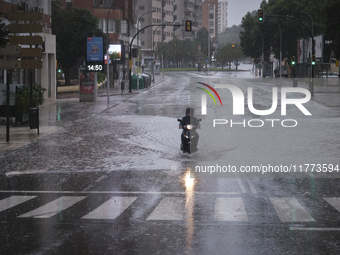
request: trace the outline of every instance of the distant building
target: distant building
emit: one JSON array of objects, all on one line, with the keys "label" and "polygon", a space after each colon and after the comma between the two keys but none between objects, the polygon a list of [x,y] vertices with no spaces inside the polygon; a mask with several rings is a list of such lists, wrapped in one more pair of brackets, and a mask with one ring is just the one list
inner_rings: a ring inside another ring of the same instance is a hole
[{"label": "distant building", "polygon": [[228,23],[227,24],[228,10],[228,2],[226,1],[219,1],[218,4],[218,34],[223,33],[227,27]]},{"label": "distant building", "polygon": [[[51,30],[51,0],[28,0],[24,2],[20,0],[0,0],[0,18],[7,24],[9,24],[5,14],[9,12],[14,12],[19,10],[24,11],[39,10],[43,12],[43,20],[38,22],[43,26],[43,32],[38,34],[42,36],[43,42],[43,54],[41,58],[43,62],[43,66],[42,69],[36,69],[33,73],[34,82],[41,84],[44,88],[48,89],[44,95],[47,98],[56,99],[56,39]],[[17,69],[12,71],[12,80],[13,84],[29,84],[28,77],[28,70],[24,69]],[[0,70],[0,84],[5,84],[6,76],[4,70]]]},{"label": "distant building", "polygon": [[197,32],[202,26],[202,0],[174,0],[174,24],[179,23],[183,25],[184,25],[186,20],[191,20],[192,22],[192,31],[190,32],[186,32],[184,27],[181,28],[176,30],[174,34],[174,37],[180,39],[180,40],[184,39],[188,39],[193,40],[195,37]]},{"label": "distant building", "polygon": [[217,44],[218,26],[218,0],[203,0],[202,5],[202,26],[206,28],[209,32],[211,40],[213,43]]}]

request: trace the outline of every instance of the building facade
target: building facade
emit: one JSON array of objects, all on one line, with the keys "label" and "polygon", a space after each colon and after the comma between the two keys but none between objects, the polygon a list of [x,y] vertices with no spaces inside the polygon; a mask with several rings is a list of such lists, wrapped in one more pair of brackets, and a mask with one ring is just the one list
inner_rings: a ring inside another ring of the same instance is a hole
[{"label": "building facade", "polygon": [[[11,23],[6,19],[6,13],[21,11],[42,11],[43,15],[43,19],[37,23],[42,24],[42,33],[35,33],[35,35],[39,35],[42,37],[43,45],[43,52],[41,57],[42,61],[42,69],[34,69],[33,76],[34,82],[42,85],[42,87],[46,88],[46,92],[44,95],[45,99],[56,99],[56,39],[51,30],[51,0],[29,0],[25,1],[17,0],[0,0],[0,11],[1,9],[0,18],[7,24]],[[27,69],[16,69],[12,71],[12,84],[29,84],[29,74]],[[7,80],[7,72],[0,70],[0,84],[5,84]],[[21,48],[30,47],[22,45]],[[15,34],[20,36],[22,34]]]},{"label": "building facade", "polygon": [[82,8],[90,10],[93,15],[99,19],[98,27],[106,34],[107,33],[109,37],[110,43],[123,43],[128,46],[133,36],[136,32],[135,23],[136,23],[135,4],[135,0],[127,0],[123,1],[113,0],[60,0],[64,9],[69,10],[73,8]]},{"label": "building facade", "polygon": [[218,4],[218,34],[223,33],[227,27],[228,23],[227,24],[228,10],[228,2],[226,1],[219,1]]},{"label": "building facade", "polygon": [[175,0],[174,3],[174,24],[179,23],[183,25],[184,25],[186,20],[191,20],[192,22],[192,31],[190,32],[186,32],[183,26],[181,29],[179,29],[175,30],[174,37],[180,39],[180,40],[184,39],[188,39],[192,40],[194,39],[197,32],[202,26],[202,0]]},{"label": "building facade", "polygon": [[202,5],[202,26],[206,28],[208,30],[211,40],[214,44],[217,44],[218,26],[218,0],[203,0]]}]

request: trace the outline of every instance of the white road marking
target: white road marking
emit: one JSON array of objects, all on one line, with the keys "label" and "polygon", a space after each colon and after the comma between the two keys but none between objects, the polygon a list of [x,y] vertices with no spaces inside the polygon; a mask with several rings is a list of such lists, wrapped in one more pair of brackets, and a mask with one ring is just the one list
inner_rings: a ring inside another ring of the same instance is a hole
[{"label": "white road marking", "polygon": [[236,178],[241,189],[242,193],[247,193],[247,191],[241,179],[240,178]]},{"label": "white road marking", "polygon": [[249,178],[247,178],[246,181],[250,189],[253,194],[256,194],[257,192],[253,184]]},{"label": "white road marking", "polygon": [[107,219],[112,220],[119,216],[122,212],[126,210],[137,198],[138,197],[112,197],[112,198],[104,203],[94,210],[88,214],[82,217],[82,219]]},{"label": "white road marking", "polygon": [[185,210],[185,198],[183,197],[164,197],[153,211],[149,216],[146,221],[151,220],[182,220],[184,216]]},{"label": "white road marking", "polygon": [[295,231],[340,231],[340,228],[330,228],[314,227],[289,227],[290,230]]},{"label": "white road marking", "polygon": [[72,206],[87,197],[83,196],[63,196],[47,204],[29,212],[19,216],[17,217],[22,218],[28,218],[32,217],[35,218],[49,218]]},{"label": "white road marking", "polygon": [[274,208],[282,222],[311,222],[315,221],[312,217],[303,207],[297,200],[297,199],[293,197],[287,198],[289,197],[271,197],[270,199],[274,207]]},{"label": "white road marking", "polygon": [[[0,193],[22,193],[27,194],[27,193],[48,194],[186,194],[186,192],[181,192],[163,191],[88,191],[84,189],[85,190],[79,191],[45,191],[37,190],[39,191],[29,190],[0,190]],[[195,194],[211,195],[215,194],[220,195],[239,195],[242,193],[238,192],[200,192],[194,191]]]},{"label": "white road marking", "polygon": [[340,212],[340,197],[324,197],[324,201],[325,200],[337,210]]},{"label": "white road marking", "polygon": [[100,177],[94,182],[100,182],[108,177],[105,175],[104,175]]},{"label": "white road marking", "polygon": [[229,197],[231,198],[223,197],[217,197],[215,200],[215,208],[214,221],[248,221],[248,219],[244,204],[242,198],[238,197]]},{"label": "white road marking", "polygon": [[36,197],[37,196],[13,196],[0,200],[0,212],[11,208],[15,206],[30,200]]}]

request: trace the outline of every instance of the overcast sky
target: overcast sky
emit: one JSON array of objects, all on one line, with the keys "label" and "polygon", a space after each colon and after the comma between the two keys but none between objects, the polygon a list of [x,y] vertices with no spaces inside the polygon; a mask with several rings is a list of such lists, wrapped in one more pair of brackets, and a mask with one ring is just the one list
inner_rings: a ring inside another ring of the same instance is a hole
[{"label": "overcast sky", "polygon": [[[240,25],[242,20],[242,17],[246,15],[248,11],[249,12],[259,9],[262,0],[227,0],[228,2],[228,16],[227,20],[228,24],[228,27],[232,27],[234,25]],[[225,0],[221,0],[219,1],[223,1]]]}]

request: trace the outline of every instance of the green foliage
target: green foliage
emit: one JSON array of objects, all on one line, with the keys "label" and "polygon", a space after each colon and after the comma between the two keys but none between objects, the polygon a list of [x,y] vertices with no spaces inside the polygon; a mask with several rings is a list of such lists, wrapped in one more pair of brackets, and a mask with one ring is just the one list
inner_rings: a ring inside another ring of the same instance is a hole
[{"label": "green foliage", "polygon": [[260,57],[262,53],[262,38],[261,34],[263,35],[265,60],[269,58],[269,54],[273,51],[278,59],[280,51],[280,26],[282,33],[282,48],[283,58],[289,58],[296,56],[297,48],[297,40],[304,38],[309,38],[310,34],[305,26],[294,20],[286,18],[269,18],[265,15],[280,15],[293,17],[303,22],[311,31],[312,23],[310,18],[306,13],[312,17],[314,26],[313,25],[314,35],[318,35],[324,33],[326,28],[325,23],[326,18],[330,15],[332,8],[333,8],[334,17],[330,23],[333,23],[336,28],[331,28],[332,31],[339,31],[338,27],[339,21],[336,23],[338,12],[334,11],[335,7],[339,9],[339,4],[338,0],[327,0],[327,2],[333,2],[333,7],[331,7],[328,12],[324,10],[325,1],[313,0],[273,0],[267,1],[263,0],[260,6],[264,11],[264,24],[259,24],[256,20],[256,11],[249,13],[243,17],[241,26],[244,30],[240,33],[241,45],[246,55],[256,59]]},{"label": "green foliage", "polygon": [[1,19],[0,22],[0,49],[4,47],[8,42],[8,35],[9,33],[7,27],[2,21]]},{"label": "green foliage", "polygon": [[69,69],[78,63],[79,59],[85,59],[86,55],[86,38],[93,36],[103,36],[102,31],[98,29],[98,18],[92,14],[90,10],[84,9],[73,8],[71,12],[69,12],[62,10],[60,1],[52,1],[52,32],[56,35],[57,61],[62,64],[65,75],[66,84],[70,84]]},{"label": "green foliage", "polygon": [[231,64],[235,59],[235,61],[239,61],[243,56],[243,52],[241,47],[237,44],[234,44],[230,43],[228,44],[221,47],[223,48],[220,48],[217,54],[217,59],[220,63],[222,67],[222,69],[225,65],[225,64],[229,63],[229,69],[231,69]]},{"label": "green foliage", "polygon": [[226,28],[224,32],[219,34],[218,37],[218,44],[219,48],[220,48],[228,44],[239,44],[240,42],[240,38],[239,38],[241,30],[243,29],[239,26],[234,25],[230,28]]},{"label": "green foliage", "polygon": [[331,45],[333,52],[334,52],[337,59],[340,59],[340,29],[339,31],[340,17],[339,13],[340,11],[340,5],[338,0],[326,0],[324,6],[324,11],[327,15],[326,14],[325,25],[325,31],[326,37],[332,40],[332,44]]},{"label": "green foliage", "polygon": [[97,72],[97,83],[99,84],[103,82],[105,80],[106,76],[106,75],[101,72]]},{"label": "green foliage", "polygon": [[[30,106],[30,89],[26,87],[27,88],[18,88],[15,96],[16,104],[17,109],[21,114],[28,113]],[[37,107],[43,104],[44,102],[44,92],[47,90],[40,85],[42,84],[38,84],[36,83],[32,85],[32,105],[33,107]]]}]

